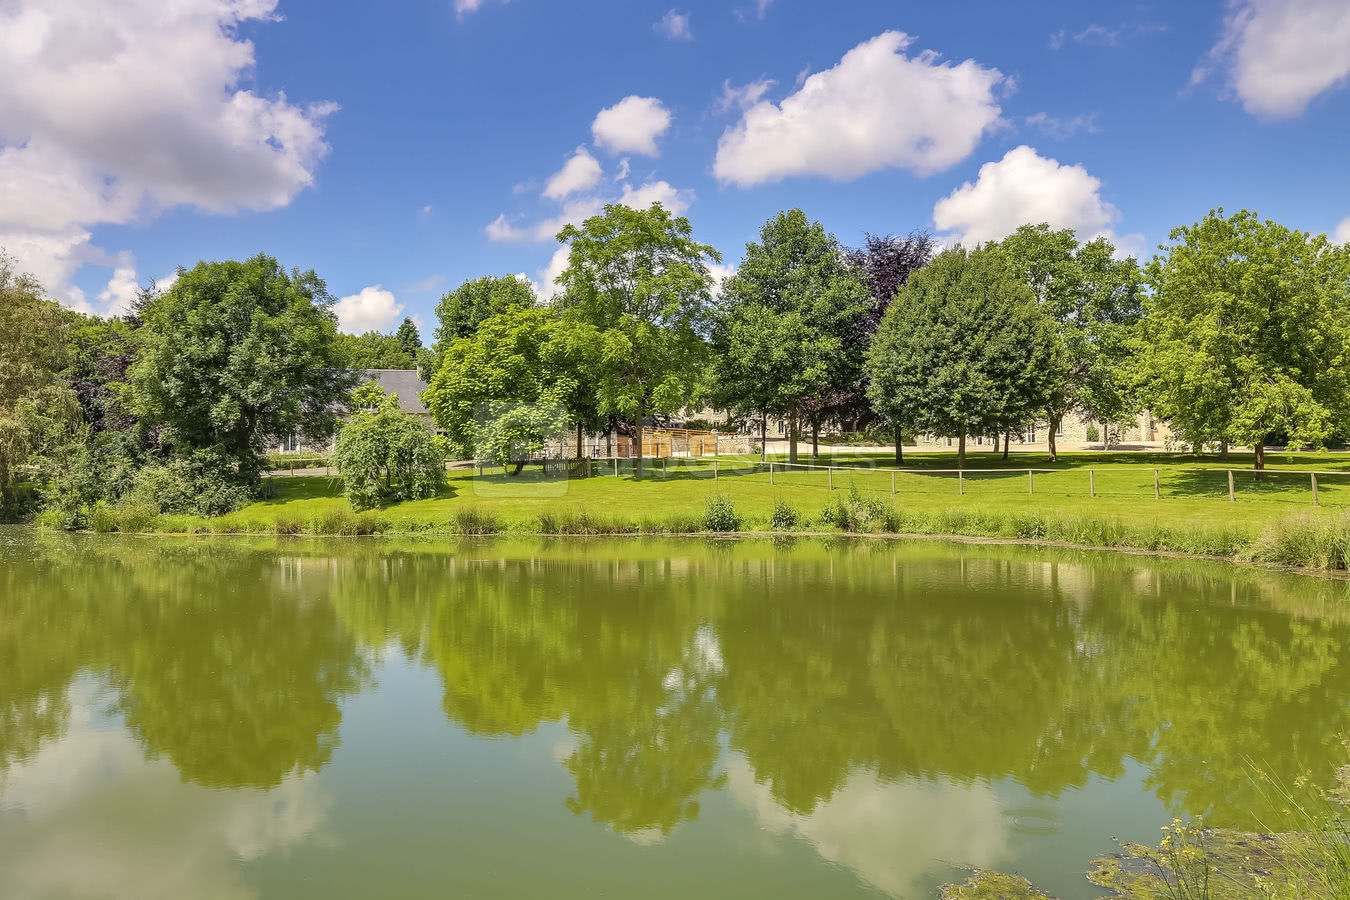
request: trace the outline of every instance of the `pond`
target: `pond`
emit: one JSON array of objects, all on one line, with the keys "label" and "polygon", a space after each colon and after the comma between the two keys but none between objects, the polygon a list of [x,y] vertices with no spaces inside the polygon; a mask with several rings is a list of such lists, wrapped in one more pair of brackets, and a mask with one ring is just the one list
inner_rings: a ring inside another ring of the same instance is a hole
[{"label": "pond", "polygon": [[1350,720],[1350,612],[1346,583],[1190,561],[993,546],[881,541],[211,539],[64,536],[0,529],[0,898],[739,897],[930,897],[972,865],[1019,873],[1063,899],[1100,896],[1081,873],[1118,838],[1153,842],[1172,816],[1204,815],[1213,824],[1277,830],[1281,813],[1265,804],[1250,767],[1331,782]]}]

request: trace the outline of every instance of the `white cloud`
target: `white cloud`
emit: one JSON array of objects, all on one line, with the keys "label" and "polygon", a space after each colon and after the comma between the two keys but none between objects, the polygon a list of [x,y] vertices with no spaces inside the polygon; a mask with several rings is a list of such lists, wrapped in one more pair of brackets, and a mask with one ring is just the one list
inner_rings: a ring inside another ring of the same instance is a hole
[{"label": "white cloud", "polygon": [[0,7],[0,197],[0,241],[57,296],[76,307],[86,303],[69,278],[84,263],[115,266],[117,256],[89,246],[91,227],[143,219],[174,206],[187,205],[212,214],[284,207],[298,192],[313,183],[316,164],[327,153],[323,120],[337,108],[331,104],[296,105],[281,94],[269,98],[240,87],[254,68],[254,45],[236,34],[241,23],[273,20],[277,0],[123,0],[117,3],[91,3],[86,0],[12,0]]},{"label": "white cloud", "polygon": [[1338,243],[1343,244],[1350,245],[1350,216],[1340,222],[1336,228],[1333,235],[1333,240]]},{"label": "white cloud", "polygon": [[630,176],[631,169],[629,157],[624,157],[620,159],[617,171],[614,177],[614,181],[619,182],[627,180]]},{"label": "white cloud", "polygon": [[1249,113],[1269,117],[1290,117],[1300,115],[1318,94],[1344,86],[1350,78],[1350,4],[1342,0],[1231,0],[1222,38],[1192,74],[1192,85],[1205,80],[1215,69],[1224,69],[1229,85]]},{"label": "white cloud", "polygon": [[1000,111],[993,90],[1006,79],[998,70],[967,60],[959,64],[942,63],[933,50],[910,57],[903,54],[914,39],[900,31],[887,31],[851,49],[834,68],[808,76],[800,89],[777,105],[763,100],[747,110],[739,123],[725,131],[719,141],[713,172],[720,180],[747,187],[792,176],[819,175],[843,181],[886,168],[904,168],[921,175],[944,170],[969,155],[985,132],[1000,123]]},{"label": "white cloud", "polygon": [[1100,235],[1109,237],[1122,250],[1142,249],[1142,235],[1116,236],[1109,227],[1119,217],[1116,208],[1100,196],[1101,182],[1080,165],[1066,165],[1040,155],[1031,147],[1023,145],[1010,150],[1001,160],[984,164],[975,183],[968,182],[937,202],[932,215],[938,230],[954,232],[954,238],[967,245],[1002,239],[1023,224],[1047,223],[1054,228],[1073,228],[1083,240]]},{"label": "white cloud", "polygon": [[733,109],[746,110],[760,102],[765,94],[777,83],[773,80],[765,78],[739,86],[733,86],[729,80],[724,81],[722,92],[716,103],[717,112],[725,112]]},{"label": "white cloud", "polygon": [[635,189],[625,183],[619,203],[637,209],[649,208],[653,203],[660,202],[666,210],[675,215],[682,215],[689,207],[693,200],[694,192],[688,189],[682,190],[675,188],[665,181],[646,182]]},{"label": "white cloud", "polygon": [[979,781],[963,785],[939,778],[892,781],[865,770],[854,770],[831,796],[818,802],[810,813],[798,813],[784,807],[773,796],[771,785],[739,754],[733,754],[726,765],[728,795],[738,804],[752,813],[764,833],[790,836],[811,846],[824,859],[853,870],[862,881],[893,897],[910,897],[923,895],[934,877],[948,873],[951,866],[994,868],[1012,856],[1010,821],[992,787]]},{"label": "white cloud", "polygon": [[577,224],[600,211],[605,201],[595,196],[574,197],[564,204],[559,215],[522,227],[514,224],[503,213],[485,227],[486,234],[492,241],[507,242],[534,241],[540,242],[553,240],[558,232],[567,224]]},{"label": "white cloud", "polygon": [[556,249],[552,255],[548,264],[537,271],[538,280],[530,279],[522,273],[520,277],[531,284],[537,297],[542,301],[550,301],[561,291],[561,287],[557,284],[557,278],[568,267],[570,255],[570,246],[562,245]]},{"label": "white cloud", "polygon": [[446,279],[444,275],[439,274],[435,274],[408,284],[405,289],[409,293],[427,293],[435,291],[445,283]]},{"label": "white cloud", "polygon": [[1049,47],[1053,50],[1057,50],[1061,48],[1065,41],[1067,34],[1065,29],[1060,29],[1050,34],[1049,40]]},{"label": "white cloud", "polygon": [[634,96],[625,98],[613,106],[601,110],[593,120],[592,133],[597,144],[615,153],[633,153],[655,157],[659,152],[656,141],[670,126],[672,117],[669,111],[657,98]]},{"label": "white cloud", "polygon": [[541,194],[546,198],[560,200],[571,194],[591,189],[601,180],[602,174],[601,166],[584,147],[578,147],[561,169],[548,179]]},{"label": "white cloud", "polygon": [[693,36],[690,27],[690,14],[671,9],[654,25],[654,29],[673,40],[690,40]]},{"label": "white cloud", "polygon": [[404,306],[397,302],[393,293],[377,284],[363,288],[358,294],[341,297],[334,305],[333,309],[338,318],[340,331],[351,334],[358,334],[373,330],[382,332],[390,330],[401,316]]},{"label": "white cloud", "polygon": [[1044,133],[1052,138],[1065,139],[1072,137],[1081,131],[1091,134],[1097,133],[1096,113],[1078,115],[1071,117],[1057,117],[1044,112],[1040,112],[1029,116],[1025,120],[1026,124],[1038,128]]},{"label": "white cloud", "polygon": [[104,315],[115,316],[124,314],[130,310],[137,296],[139,288],[136,278],[136,270],[133,256],[128,252],[122,253],[111,279],[98,297],[103,304]]},{"label": "white cloud", "polygon": [[[488,0],[454,0],[454,7],[457,17],[462,18],[467,14],[475,12],[483,6]],[[509,0],[503,0],[503,2],[509,2]]]}]

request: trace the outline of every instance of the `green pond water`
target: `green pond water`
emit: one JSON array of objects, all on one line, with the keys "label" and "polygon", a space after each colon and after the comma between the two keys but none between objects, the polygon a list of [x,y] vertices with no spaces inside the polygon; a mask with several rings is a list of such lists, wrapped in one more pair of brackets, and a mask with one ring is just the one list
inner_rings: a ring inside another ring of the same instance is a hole
[{"label": "green pond water", "polygon": [[48,535],[0,529],[0,898],[487,898],[930,897],[970,865],[1021,873],[1060,898],[1101,897],[1081,873],[1118,838],[1153,842],[1172,815],[1204,815],[1212,824],[1277,830],[1281,823],[1249,772],[1253,761],[1287,780],[1304,771],[1330,784],[1350,721],[1350,604],[1347,583],[1187,561],[930,542],[729,541],[154,539]]}]

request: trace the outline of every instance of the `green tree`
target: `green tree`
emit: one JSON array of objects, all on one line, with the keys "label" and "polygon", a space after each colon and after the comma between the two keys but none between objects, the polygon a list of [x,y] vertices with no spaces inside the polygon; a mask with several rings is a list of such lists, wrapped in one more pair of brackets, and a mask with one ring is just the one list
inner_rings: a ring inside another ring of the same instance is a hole
[{"label": "green tree", "polygon": [[144,304],[144,325],[136,332],[140,356],[130,370],[138,413],[163,427],[161,441],[180,454],[209,450],[223,454],[233,468],[232,476],[251,491],[259,486],[266,438],[297,431],[319,440],[336,428],[336,414],[352,383],[338,351],[336,320],[325,284],[313,271],[288,273],[272,258],[261,254],[246,261],[202,262],[190,270],[181,269],[173,287]]},{"label": "green tree", "polygon": [[1227,218],[1219,208],[1199,222],[1172,230],[1170,245],[1146,267],[1151,292],[1145,301],[1146,316],[1141,337],[1139,374],[1144,393],[1155,413],[1170,420],[1173,431],[1198,448],[1208,441],[1251,446],[1255,452],[1255,469],[1265,468],[1264,445],[1271,434],[1282,434],[1290,446],[1322,446],[1328,437],[1350,426],[1350,356],[1346,333],[1350,323],[1350,250],[1332,245],[1325,236],[1296,231],[1245,210]]},{"label": "green tree", "polygon": [[1059,364],[1052,320],[1039,308],[1030,288],[1015,274],[1006,257],[995,248],[968,250],[958,247],[942,253],[913,276],[886,313],[868,356],[871,398],[879,410],[903,410],[920,430],[959,438],[958,465],[964,467],[967,434],[992,434],[1044,407],[1052,373]]},{"label": "green tree", "polygon": [[570,322],[595,329],[596,361],[591,371],[599,412],[623,414],[634,426],[638,477],[642,477],[642,441],[645,416],[676,411],[692,402],[706,368],[707,348],[703,338],[708,329],[712,278],[705,260],[721,261],[715,248],[695,242],[688,219],[673,216],[657,202],[644,211],[610,203],[601,214],[562,229],[557,239],[571,244],[569,264],[557,281],[564,289],[564,315]]},{"label": "green tree", "polygon": [[418,328],[411,318],[405,317],[396,331],[396,337],[400,345],[410,360],[416,360],[418,353],[422,348],[421,336]]},{"label": "green tree", "polygon": [[[790,426],[790,460],[795,462],[798,425],[804,418],[812,427],[813,455],[818,455],[819,428],[825,417],[838,411],[850,389],[861,380],[866,338],[856,325],[869,309],[871,295],[856,266],[850,263],[842,245],[817,222],[811,222],[799,208],[774,215],[761,229],[759,242],[747,243],[745,256],[734,276],[723,284],[721,302],[731,321],[754,322],[753,330],[760,336],[791,341],[784,349],[799,367],[791,378],[776,373],[774,385],[759,388],[773,397],[770,411],[787,415]],[[748,367],[737,373],[727,372],[733,383],[755,378],[756,360],[746,360]]]},{"label": "green tree", "polygon": [[441,367],[433,377],[424,398],[438,426],[444,430],[456,452],[505,465],[559,437],[569,421],[568,400],[578,384],[555,340],[563,329],[552,308],[517,308],[482,321],[473,337],[458,339],[448,346]]},{"label": "green tree", "polygon": [[482,322],[491,317],[516,309],[536,306],[536,298],[532,287],[525,279],[514,275],[501,276],[486,276],[467,281],[442,296],[436,307],[438,326],[435,333],[436,351],[441,355],[455,340],[472,337]]},{"label": "green tree", "polygon": [[355,369],[413,369],[416,365],[416,357],[409,354],[398,336],[374,331],[369,331],[359,335],[338,334],[337,339],[338,351],[345,367]]},{"label": "green tree", "polygon": [[1053,319],[1060,351],[1048,384],[1045,409],[1036,411],[1048,421],[1050,459],[1058,459],[1055,438],[1064,416],[1071,412],[1104,423],[1121,420],[1135,411],[1126,368],[1131,357],[1130,342],[1141,316],[1142,275],[1134,258],[1115,259],[1115,247],[1103,237],[1081,245],[1071,229],[1052,231],[1047,224],[1022,226],[998,245],[1010,258],[1016,272],[1032,289],[1043,311]]},{"label": "green tree", "polygon": [[417,418],[399,409],[397,394],[388,394],[375,383],[366,383],[353,391],[352,402],[355,412],[342,425],[334,450],[335,462],[343,477],[345,494],[353,509],[363,510],[385,503],[434,497],[445,481],[445,455],[438,441]]},{"label": "green tree", "polygon": [[30,276],[17,271],[13,259],[0,252],[0,511],[12,508],[17,482],[25,477],[25,468],[46,450],[67,442],[80,416],[77,398],[60,376],[68,361],[68,336],[72,315],[53,302],[43,298],[40,284]]}]

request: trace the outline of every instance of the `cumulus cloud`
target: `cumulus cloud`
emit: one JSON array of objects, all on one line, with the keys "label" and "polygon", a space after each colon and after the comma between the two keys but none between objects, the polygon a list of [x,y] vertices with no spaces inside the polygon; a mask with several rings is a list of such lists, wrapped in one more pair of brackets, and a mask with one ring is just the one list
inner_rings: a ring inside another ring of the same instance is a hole
[{"label": "cumulus cloud", "polygon": [[1100,196],[1101,182],[1080,165],[1066,165],[1039,155],[1033,148],[1023,145],[1010,150],[1001,160],[984,164],[975,183],[967,182],[936,203],[933,215],[938,230],[953,232],[953,238],[969,245],[1003,238],[1023,224],[1047,223],[1054,228],[1072,228],[1084,239],[1100,235],[1109,237],[1122,250],[1142,249],[1142,235],[1116,236],[1109,227],[1119,218],[1116,208]]},{"label": "cumulus cloud", "polygon": [[690,27],[690,14],[671,9],[655,24],[654,29],[673,40],[690,40],[693,36]]},{"label": "cumulus cloud", "polygon": [[1192,74],[1192,85],[1200,83],[1216,71],[1222,71],[1229,86],[1249,113],[1274,118],[1300,115],[1317,95],[1343,87],[1350,78],[1350,5],[1343,0],[1231,0],[1222,38]]},{"label": "cumulus cloud", "polygon": [[672,115],[659,99],[634,95],[625,98],[613,106],[601,110],[593,120],[592,133],[597,144],[615,153],[632,153],[649,156],[658,156],[657,139],[668,130],[672,120]]},{"label": "cumulus cloud", "polygon": [[396,301],[394,294],[377,284],[363,288],[358,294],[341,297],[334,305],[333,309],[338,319],[340,330],[350,334],[359,334],[372,330],[381,332],[390,330],[403,312],[404,306]]},{"label": "cumulus cloud", "polygon": [[653,203],[660,202],[667,210],[676,215],[681,215],[686,212],[694,196],[693,190],[676,189],[665,180],[644,183],[635,189],[625,183],[619,203],[637,209],[649,208]]},{"label": "cumulus cloud", "polygon": [[122,253],[112,276],[99,296],[105,315],[122,315],[130,311],[138,293],[138,287],[133,256],[129,253]]},{"label": "cumulus cloud", "polygon": [[545,198],[559,200],[571,194],[591,189],[601,180],[602,172],[600,165],[585,147],[578,147],[561,169],[548,179],[542,193]]},{"label": "cumulus cloud", "polygon": [[[466,15],[475,12],[483,6],[488,0],[454,0],[454,7],[457,17],[462,19]],[[507,3],[507,0],[502,1]]]},{"label": "cumulus cloud", "polygon": [[1338,243],[1350,245],[1350,216],[1340,222],[1336,228],[1333,235],[1333,240]]},{"label": "cumulus cloud", "polygon": [[579,224],[587,218],[600,213],[607,202],[615,202],[636,208],[645,208],[656,202],[661,202],[666,209],[677,215],[683,214],[694,200],[694,192],[689,189],[677,189],[664,180],[645,182],[636,187],[626,183],[621,183],[621,193],[618,197],[593,194],[574,196],[563,204],[559,214],[533,223],[517,224],[503,213],[485,227],[485,232],[491,240],[501,242],[542,242],[554,240],[558,232],[568,224]]},{"label": "cumulus cloud", "polygon": [[530,283],[537,297],[544,302],[550,301],[561,292],[561,286],[557,283],[557,279],[568,266],[570,255],[570,246],[564,245],[557,248],[551,256],[548,264],[537,272],[538,279],[531,279],[523,274],[517,276]]},{"label": "cumulus cloud", "polygon": [[[329,149],[324,137],[324,119],[337,108],[332,103],[294,104],[283,94],[264,96],[238,86],[254,69],[254,46],[236,33],[242,23],[274,19],[276,0],[182,0],[168,5],[152,0],[94,3],[83,0],[14,0],[0,7],[0,197],[0,241],[57,296],[74,306],[88,306],[69,278],[86,262],[116,267],[120,256],[90,246],[90,228],[142,219],[183,204],[210,213],[269,210],[284,206],[301,190],[313,184],[316,165]],[[110,288],[107,302],[117,302],[121,294]]]},{"label": "cumulus cloud", "polygon": [[713,172],[722,181],[749,186],[801,175],[818,175],[845,181],[885,168],[904,168],[921,175],[944,170],[969,155],[985,132],[1001,122],[994,89],[1006,81],[999,71],[968,60],[959,64],[943,63],[934,51],[904,55],[914,38],[902,32],[887,31],[852,48],[832,69],[807,76],[800,89],[778,104],[762,100],[746,110],[741,120],[720,136]]}]

